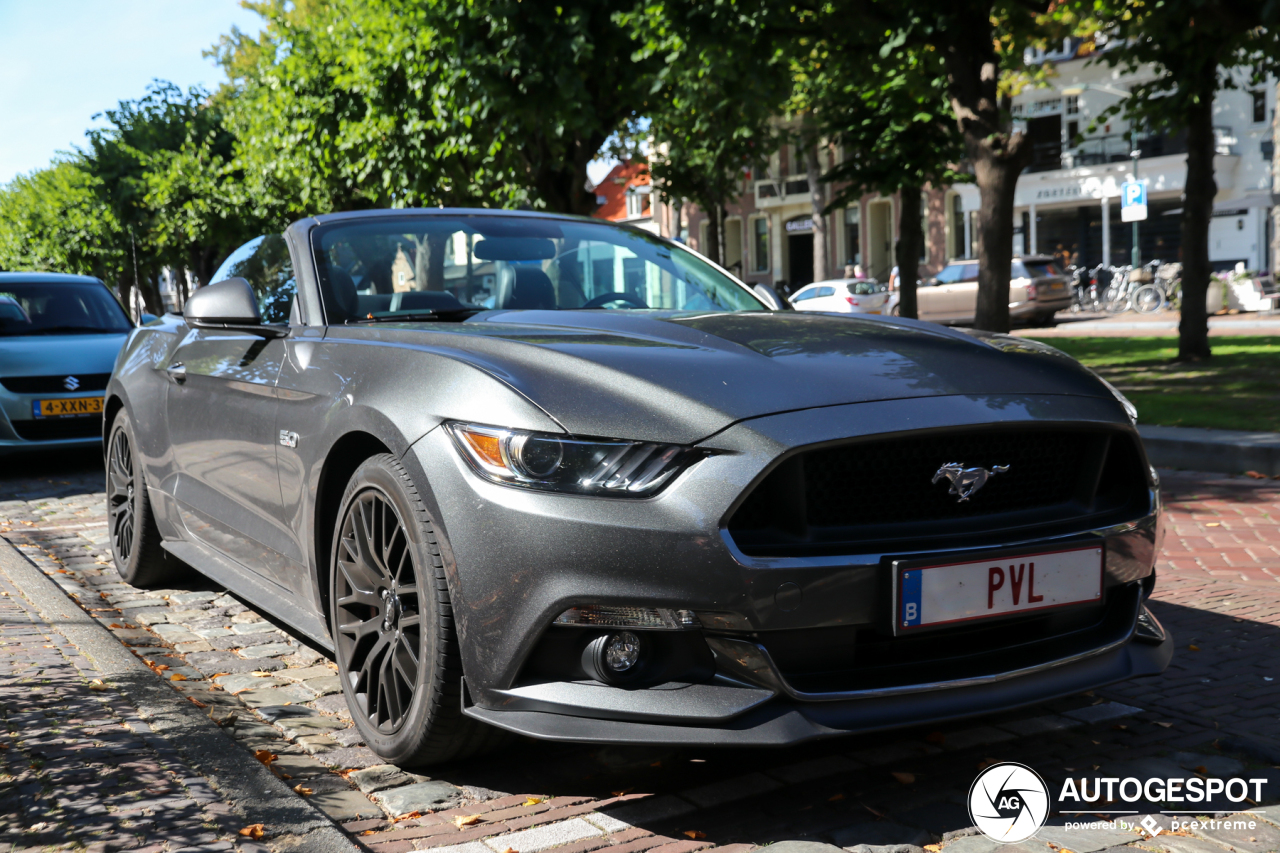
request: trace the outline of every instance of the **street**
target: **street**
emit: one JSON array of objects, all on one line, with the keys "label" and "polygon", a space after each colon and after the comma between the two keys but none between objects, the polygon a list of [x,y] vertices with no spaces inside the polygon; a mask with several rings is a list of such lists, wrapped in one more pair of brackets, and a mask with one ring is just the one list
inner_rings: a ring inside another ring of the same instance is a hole
[{"label": "street", "polygon": [[[979,768],[1000,760],[1033,766],[1053,787],[1074,771],[1094,766],[1111,775],[1262,775],[1280,759],[1280,482],[1163,471],[1168,528],[1152,610],[1177,639],[1177,654],[1165,675],[1011,712],[936,727],[856,736],[781,750],[622,748],[512,740],[488,757],[430,769],[430,778],[380,764],[352,729],[332,663],[210,583],[194,576],[186,589],[140,591],[122,583],[109,561],[100,465],[93,454],[10,461],[0,482],[0,534],[141,661],[134,678],[101,678],[103,651],[77,648],[60,618],[47,625],[12,577],[0,583],[0,700],[6,729],[0,735],[0,828],[12,849],[262,849],[258,844],[321,850],[304,815],[252,826],[266,793],[246,797],[241,778],[209,763],[212,752],[274,772],[276,796],[297,798],[335,821],[360,848],[380,851],[435,849],[471,853],[531,853],[552,847],[571,853],[607,847],[616,853],[734,850],[788,839],[899,853],[941,843],[955,853],[984,853],[996,847],[971,830],[964,797]],[[1090,853],[1127,844],[1182,853],[1276,850],[1280,843],[1280,808],[1270,806],[1255,830],[1143,837],[1136,832],[1047,828],[1021,847]],[[202,734],[167,740],[140,707],[138,678],[185,703]],[[1264,802],[1274,802],[1280,790],[1271,775]]]}]

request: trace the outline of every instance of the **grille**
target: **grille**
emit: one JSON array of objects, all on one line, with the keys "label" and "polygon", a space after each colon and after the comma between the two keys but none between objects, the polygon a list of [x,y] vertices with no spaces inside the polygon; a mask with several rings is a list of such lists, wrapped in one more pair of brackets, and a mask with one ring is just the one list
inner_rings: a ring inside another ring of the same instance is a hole
[{"label": "grille", "polygon": [[98,438],[102,433],[102,421],[100,417],[75,417],[69,418],[46,420],[19,420],[10,422],[20,438],[31,441],[47,441],[63,439]]},{"label": "grille", "polygon": [[[1141,516],[1148,496],[1138,453],[1129,434],[1101,430],[986,428],[861,441],[799,453],[783,463],[755,488],[729,522],[729,533],[744,552],[754,555],[865,552],[888,543],[922,543],[945,536],[953,545],[990,544],[997,532],[1108,515]],[[948,479],[932,482],[941,465],[959,462],[966,467],[1007,465],[1009,470],[991,475],[984,486],[964,502],[951,492]]]},{"label": "grille", "polygon": [[[28,394],[63,394],[105,390],[110,377],[110,373],[82,374],[63,374],[55,376],[0,377],[0,386],[13,393]],[[78,381],[78,387],[69,391],[64,384],[68,376],[74,376]]]}]

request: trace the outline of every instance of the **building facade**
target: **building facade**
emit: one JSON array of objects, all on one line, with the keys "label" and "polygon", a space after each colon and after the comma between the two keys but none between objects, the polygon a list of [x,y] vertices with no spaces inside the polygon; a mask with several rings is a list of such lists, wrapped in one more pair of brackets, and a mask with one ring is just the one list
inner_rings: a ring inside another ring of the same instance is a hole
[{"label": "building facade", "polygon": [[[1133,242],[1133,226],[1120,220],[1120,186],[1135,177],[1148,185],[1148,217],[1137,229],[1142,261],[1179,261],[1182,197],[1186,175],[1186,134],[1148,133],[1130,126],[1122,114],[1103,120],[1103,112],[1127,96],[1129,87],[1143,78],[1088,61],[1097,49],[1092,43],[1070,40],[1057,51],[1037,57],[1055,63],[1050,88],[1028,89],[1013,100],[1014,121],[1032,138],[1033,162],[1020,177],[1015,192],[1014,254],[1049,254],[1070,265],[1129,264]],[[1210,234],[1210,256],[1215,269],[1269,270],[1272,265],[1272,127],[1276,103],[1275,81],[1252,87],[1242,73],[1235,88],[1220,92],[1214,108],[1216,196]],[[727,207],[723,231],[723,265],[751,284],[762,282],[788,293],[816,279],[813,240],[815,215],[803,154],[789,144],[772,157],[764,175],[743,175],[742,195]],[[826,276],[840,277],[847,264],[860,264],[867,275],[884,281],[893,265],[898,229],[898,197],[866,194],[853,204],[827,214]],[[934,273],[952,259],[976,256],[975,215],[981,201],[975,184],[928,188],[923,195],[925,245],[918,270],[923,277]],[[654,200],[652,220],[660,234],[681,238],[699,252],[707,246],[707,215],[692,205],[675,206]],[[818,152],[823,168],[834,166],[841,152],[833,145]]]}]

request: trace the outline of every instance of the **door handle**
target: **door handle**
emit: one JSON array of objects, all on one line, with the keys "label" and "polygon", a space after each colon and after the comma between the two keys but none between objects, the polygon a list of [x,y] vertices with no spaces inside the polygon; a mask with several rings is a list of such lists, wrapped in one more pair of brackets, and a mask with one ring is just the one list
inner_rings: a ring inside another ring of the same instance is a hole
[{"label": "door handle", "polygon": [[186,367],[182,362],[177,362],[170,365],[166,368],[166,375],[172,381],[178,384],[184,383],[186,379]]}]

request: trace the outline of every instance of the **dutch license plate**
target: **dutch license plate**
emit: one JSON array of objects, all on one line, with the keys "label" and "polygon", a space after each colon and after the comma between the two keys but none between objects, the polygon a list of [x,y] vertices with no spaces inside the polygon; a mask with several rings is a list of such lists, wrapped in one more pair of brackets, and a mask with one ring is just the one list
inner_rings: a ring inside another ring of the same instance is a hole
[{"label": "dutch license plate", "polygon": [[37,400],[33,402],[33,414],[35,418],[55,418],[94,415],[101,415],[103,408],[103,397],[83,397],[81,398],[72,398],[45,400]]},{"label": "dutch license plate", "polygon": [[898,575],[898,601],[896,625],[900,631],[998,616],[1102,601],[1103,555],[1101,546],[1083,548],[928,566],[901,566]]}]

